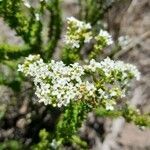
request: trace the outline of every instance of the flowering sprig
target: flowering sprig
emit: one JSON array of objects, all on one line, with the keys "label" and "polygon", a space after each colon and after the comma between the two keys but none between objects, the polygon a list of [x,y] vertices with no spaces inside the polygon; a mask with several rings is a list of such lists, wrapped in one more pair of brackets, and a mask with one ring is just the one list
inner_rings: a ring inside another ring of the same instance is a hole
[{"label": "flowering sprig", "polygon": [[[54,107],[61,107],[64,109],[60,109],[63,113],[59,119],[54,134],[50,139],[51,147],[57,146],[61,149],[65,144],[72,143],[79,143],[80,139],[76,139],[75,136],[79,127],[81,127],[83,121],[87,116],[89,112],[97,110],[99,108],[101,109],[99,115],[102,111],[108,116],[114,112],[119,108],[119,115],[117,111],[118,116],[122,116],[126,119],[128,119],[140,125],[150,125],[146,121],[145,116],[141,117],[137,112],[130,109],[125,108],[120,106],[122,98],[126,96],[127,90],[130,83],[133,79],[140,80],[140,73],[134,65],[128,64],[121,61],[114,61],[109,58],[107,58],[100,62],[98,62],[92,59],[88,62],[80,64],[74,58],[71,64],[70,60],[73,58],[80,55],[80,50],[84,44],[93,40],[93,51],[90,53],[94,52],[93,58],[99,54],[99,51],[113,43],[112,38],[107,31],[101,30],[97,36],[93,36],[91,30],[91,26],[74,18],[69,18],[67,32],[65,40],[66,52],[66,59],[71,59],[66,63],[63,61],[56,61],[52,60],[46,64],[40,56],[41,55],[29,55],[25,60],[23,64],[18,66],[18,71],[22,72],[27,76],[32,77],[35,87],[35,94],[38,98],[38,102],[42,102],[46,105],[51,105]],[[134,114],[134,117],[130,118],[130,114]],[[125,111],[127,110],[129,110],[127,114]],[[127,103],[124,100],[123,104]],[[124,112],[121,111],[125,110]]]},{"label": "flowering sprig", "polygon": [[100,50],[105,47],[110,45],[114,43],[113,42],[111,35],[106,31],[101,29],[98,35],[94,36],[93,35],[92,30],[91,32],[91,27],[90,23],[86,23],[82,21],[80,21],[73,17],[69,17],[71,18],[67,18],[67,30],[65,38],[65,43],[73,48],[78,48],[80,47],[82,43],[88,43],[92,40],[90,39],[95,39],[96,42],[95,47],[95,48]]},{"label": "flowering sprig", "polygon": [[47,105],[48,104],[59,107],[66,106],[71,102],[81,101],[85,101],[92,105],[97,105],[102,104],[108,109],[113,109],[116,103],[116,99],[125,95],[126,88],[131,80],[135,77],[138,81],[140,75],[136,67],[130,64],[125,64],[121,61],[114,61],[107,58],[100,62],[96,62],[95,60],[91,60],[89,64],[82,65],[82,66],[78,63],[71,64],[67,66],[61,61],[56,63],[53,59],[50,63],[44,63],[42,58],[38,55],[29,55],[25,60],[24,64],[19,65],[18,71],[22,72],[27,76],[31,76],[33,79],[35,85],[36,91],[35,93],[39,100],[39,102],[43,102]]},{"label": "flowering sprig", "polygon": [[71,17],[67,19],[67,30],[66,34],[65,39],[66,44],[72,47],[73,48],[79,48],[83,41],[83,43],[88,43],[92,38],[92,32],[90,31],[91,29],[91,25],[88,23],[87,23],[80,21],[73,17]]},{"label": "flowering sprig", "polygon": [[122,76],[121,76],[124,81],[126,77],[128,80],[128,75],[132,75],[133,76],[138,80],[140,79],[140,73],[137,69],[136,66],[126,63],[126,64],[122,61],[114,61],[107,57],[106,59],[105,59],[101,62],[100,63],[95,61],[94,59],[91,60],[89,65],[85,66],[86,69],[91,71],[94,72],[98,69],[102,69],[104,71],[105,75],[109,77],[112,73],[113,72],[122,73]]},{"label": "flowering sprig", "polygon": [[102,48],[110,45],[114,43],[113,42],[111,35],[106,31],[101,29],[99,33],[95,38],[96,42],[95,48],[100,50]]},{"label": "flowering sprig", "polygon": [[91,44],[93,48],[90,51],[89,56],[90,60],[92,58],[96,58],[104,48],[112,44],[113,44],[112,36],[106,31],[101,29],[98,35],[96,35],[92,32],[92,28],[90,24],[91,23],[86,23],[77,19],[73,17],[69,17],[71,18],[67,18],[67,29],[65,37],[65,48],[63,52],[63,61],[69,64],[79,60],[80,58],[81,60],[84,56],[81,55],[81,51],[80,51],[84,45],[88,43],[89,45]]},{"label": "flowering sprig", "polygon": [[[127,88],[132,79],[135,78],[139,81],[140,74],[136,67],[130,64],[126,64],[121,61],[114,61],[108,58],[107,58],[100,62],[96,62],[93,58],[89,63],[80,65],[79,63],[74,63],[69,65],[65,65],[62,61],[55,62],[57,61],[52,60],[48,63],[45,63],[40,57],[40,55],[29,55],[25,60],[23,64],[18,66],[18,71],[22,72],[27,76],[32,77],[35,85],[35,94],[38,98],[38,102],[44,102],[45,105],[49,104],[55,107],[65,107],[64,112],[60,118],[56,126],[56,130],[53,138],[50,138],[51,146],[57,145],[58,147],[62,147],[67,143],[75,143],[74,137],[78,128],[80,127],[83,121],[87,117],[87,113],[91,111],[96,108],[104,108],[105,115],[108,112],[112,112],[116,110],[117,102],[123,97],[125,97]],[[145,120],[141,122],[141,120],[134,120],[139,124],[145,125]],[[79,138],[78,140],[85,146]]]},{"label": "flowering sprig", "polygon": [[95,42],[93,52],[92,50],[89,56],[91,58],[96,58],[97,56],[98,55],[102,52],[104,48],[111,45],[112,43],[113,45],[113,40],[111,35],[106,31],[101,29],[99,33],[99,34],[94,37]]}]

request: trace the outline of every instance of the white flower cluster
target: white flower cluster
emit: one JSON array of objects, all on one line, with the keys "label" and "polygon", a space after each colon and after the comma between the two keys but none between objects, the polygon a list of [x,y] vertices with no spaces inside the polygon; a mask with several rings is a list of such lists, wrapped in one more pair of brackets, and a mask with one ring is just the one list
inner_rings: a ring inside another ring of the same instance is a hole
[{"label": "white flower cluster", "polygon": [[96,50],[100,50],[105,47],[112,44],[113,42],[112,37],[108,32],[104,30],[100,30],[99,34],[93,37],[91,29],[91,25],[88,23],[87,23],[80,21],[73,17],[71,17],[67,19],[67,30],[65,38],[65,43],[71,47],[72,48],[80,48],[80,45],[81,47],[83,43],[88,43],[92,40],[90,39],[95,39],[96,42],[94,46]]},{"label": "white flower cluster", "polygon": [[120,98],[126,97],[125,96],[125,91],[121,89],[118,89],[120,88],[114,86],[114,88],[112,87],[111,89],[107,89],[106,91],[106,89],[104,90],[100,88],[98,90],[98,94],[97,99],[102,100],[106,101],[105,102],[106,111],[107,110],[113,110],[114,108],[115,103],[116,105],[116,101],[114,99],[119,97]]},{"label": "white flower cluster", "polygon": [[[123,61],[114,61],[109,58],[107,58],[100,62],[96,62],[93,58],[90,62],[89,65],[85,65],[84,68],[87,71],[89,71],[93,73],[94,75],[98,70],[102,72],[103,72],[100,76],[100,78],[108,78],[108,80],[112,80],[115,81],[111,87],[112,88],[107,87],[107,83],[106,83],[105,90],[100,88],[96,90],[99,92],[98,93],[97,98],[99,100],[104,100],[105,102],[106,110],[113,110],[116,103],[114,99],[121,98],[125,97],[125,93],[126,89],[125,88],[123,89],[120,87],[126,87],[132,78],[136,78],[138,81],[140,78],[140,73],[136,67],[136,66],[122,62]],[[112,74],[114,73],[115,75]],[[107,81],[103,81],[105,82]],[[104,84],[105,86],[105,83]]]},{"label": "white flower cluster", "polygon": [[103,38],[105,40],[106,44],[106,45],[110,45],[113,44],[112,36],[106,31],[101,29],[97,37],[96,36],[96,40],[100,38]]},{"label": "white flower cluster", "polygon": [[85,43],[91,42],[90,41],[92,38],[92,34],[90,30],[91,30],[91,25],[88,23],[87,23],[80,21],[73,17],[71,17],[67,19],[67,33],[65,37],[65,41],[67,45],[69,45],[73,48],[79,48],[82,40]]},{"label": "white flower cluster", "polygon": [[109,58],[108,58],[104,59],[104,60],[100,62],[96,62],[93,58],[90,62],[90,64],[85,66],[86,71],[87,70],[92,70],[90,71],[94,72],[98,69],[99,69],[103,70],[106,76],[107,76],[111,75],[112,71],[118,71],[122,73],[122,77],[124,78],[128,77],[128,75],[129,73],[138,80],[140,79],[140,73],[136,67],[137,66],[135,66],[131,64],[125,63],[121,61],[114,61]]},{"label": "white flower cluster", "polygon": [[[94,81],[90,82],[88,80],[90,75],[86,72],[93,72],[90,76],[94,76],[95,74],[94,72],[100,69],[104,72],[105,76],[110,76],[112,71],[116,71],[117,70],[121,72],[121,76],[122,78],[126,77],[127,79],[127,74],[132,74],[133,77],[136,77],[136,79],[139,79],[140,75],[138,71],[135,66],[128,64],[124,64],[123,62],[119,61],[114,62],[114,61],[107,58],[104,61],[100,62],[96,62],[95,60],[91,60],[89,64],[90,65],[79,65],[79,63],[75,63],[68,66],[67,66],[61,61],[56,63],[53,59],[50,63],[44,63],[42,59],[41,59],[39,55],[29,55],[25,60],[24,64],[18,66],[18,71],[19,71],[23,72],[27,77],[28,75],[32,77],[36,88],[36,92],[35,93],[39,100],[39,102],[43,102],[47,105],[48,104],[59,107],[63,106],[67,106],[69,103],[74,101],[81,100],[93,101],[97,100],[98,102],[103,99],[105,100],[110,99],[117,97],[117,96],[122,97],[124,96],[124,91],[116,87],[112,87],[111,89],[105,88],[105,90],[98,87],[96,87],[96,83]],[[112,108],[115,103],[115,101],[108,101],[106,104],[107,107],[109,105],[108,109],[112,109]],[[117,80],[113,76],[113,80]],[[103,76],[99,77],[102,78]]]},{"label": "white flower cluster", "polygon": [[44,63],[42,59],[38,58],[40,57],[36,55],[35,56],[29,55],[31,56],[27,57],[23,65],[19,65],[18,71],[24,72],[27,77],[29,75],[33,77],[35,86],[36,86],[36,90],[35,95],[39,98],[39,102],[43,102],[46,104],[51,104],[54,106],[59,106],[57,107],[65,106],[71,102],[71,101],[75,101],[83,98],[86,99],[95,95],[94,93],[96,89],[94,85],[94,84],[91,83],[87,81],[82,81],[81,76],[84,75],[84,70],[82,66],[81,66],[77,63],[75,63],[69,66],[67,66],[61,61],[56,63],[53,59],[49,64]]}]

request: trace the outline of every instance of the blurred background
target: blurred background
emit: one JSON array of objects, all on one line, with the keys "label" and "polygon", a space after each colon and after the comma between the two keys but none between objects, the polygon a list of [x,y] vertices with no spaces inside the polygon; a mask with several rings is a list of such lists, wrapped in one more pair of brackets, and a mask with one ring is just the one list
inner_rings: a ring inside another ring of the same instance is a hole
[{"label": "blurred background", "polygon": [[[132,105],[138,107],[143,112],[150,113],[150,0],[123,0],[119,1],[111,0],[107,0],[101,9],[91,5],[92,11],[87,7],[85,7],[94,13],[90,16],[90,12],[86,14],[81,6],[82,1],[72,0],[65,0],[61,2],[62,22],[62,30],[61,37],[58,41],[53,58],[55,59],[59,59],[62,45],[63,32],[65,31],[65,23],[66,17],[74,16],[82,20],[89,21],[94,27],[101,26],[105,27],[113,37],[116,42],[120,42],[120,48],[113,48],[113,51],[106,51],[102,57],[108,56],[117,60],[117,59],[137,65],[137,66],[141,73],[141,81],[134,83],[128,97]],[[40,130],[44,128],[48,131],[53,130],[55,121],[59,112],[53,109],[49,106],[47,107],[42,104],[37,103],[31,89],[33,88],[31,83],[26,80],[24,80],[20,86],[19,81],[21,80],[16,77],[17,71],[12,66],[13,63],[0,60],[0,150],[8,149],[12,150],[19,149],[24,149],[39,141],[38,135]],[[132,124],[125,123],[123,118],[114,119],[102,118],[91,112],[80,130],[80,136],[87,141],[90,149],[95,150],[150,150],[150,131],[148,128],[143,130]],[[19,46],[25,43],[20,36],[16,36],[16,31],[10,28],[1,16],[0,19],[0,44],[6,43]],[[47,27],[42,33],[43,35],[47,34]],[[100,11],[99,15],[93,10]],[[0,46],[0,53],[4,52]],[[45,20],[45,26],[48,24]],[[37,2],[30,1],[34,4]],[[122,42],[123,38],[126,42]],[[102,2],[97,0],[97,3]],[[71,149],[70,147],[65,149]],[[47,40],[45,36],[45,40]]]}]

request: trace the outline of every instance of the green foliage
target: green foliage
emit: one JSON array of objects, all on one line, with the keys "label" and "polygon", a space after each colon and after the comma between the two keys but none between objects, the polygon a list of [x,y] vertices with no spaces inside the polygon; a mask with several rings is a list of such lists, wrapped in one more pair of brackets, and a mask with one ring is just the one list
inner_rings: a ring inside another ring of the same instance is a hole
[{"label": "green foliage", "polygon": [[0,120],[3,119],[4,115],[5,117],[6,109],[6,105],[4,104],[2,105],[0,105]]},{"label": "green foliage", "polygon": [[78,129],[87,116],[87,113],[91,110],[90,105],[89,107],[86,103],[82,102],[80,102],[71,104],[66,108],[65,107],[65,112],[64,112],[59,120],[56,130],[57,134],[56,139],[57,139],[61,141],[61,143],[66,144],[64,143],[69,143],[73,140],[72,137],[72,136],[76,134]]},{"label": "green foliage", "polygon": [[[22,0],[15,0],[9,1],[11,0],[7,0],[5,1],[0,1],[0,16],[3,17],[4,21],[7,22],[10,27],[16,31],[17,35],[22,37],[26,46],[21,46],[19,47],[11,45],[5,44],[0,45],[0,54],[2,54],[0,58],[1,59],[9,59],[7,58],[14,59],[19,58],[19,57],[28,55],[30,51],[30,53],[38,53],[42,54],[44,58],[48,59],[53,56],[52,55],[54,52],[55,47],[56,49],[58,39],[59,39],[61,31],[61,20],[60,1],[58,0],[54,0],[46,2],[45,1],[41,1],[38,8],[34,8],[32,5],[30,8],[24,8],[24,4]],[[45,11],[49,11],[50,13],[49,29],[48,41],[47,43],[43,42],[43,38],[41,33],[43,30],[43,23],[40,17],[44,17]],[[28,11],[25,10],[28,9]]]},{"label": "green foliage", "polygon": [[27,45],[23,46],[12,45],[6,44],[0,44],[0,60],[15,60],[21,57],[22,56],[28,56],[30,53],[31,52],[29,46],[25,46]]},{"label": "green foliage", "polygon": [[150,115],[146,114],[141,115],[139,111],[133,107],[127,105],[124,109],[122,113],[122,115],[125,119],[127,122],[132,122],[137,125],[143,127],[150,127]]},{"label": "green foliage", "polygon": [[12,29],[15,29],[18,35],[23,37],[22,38],[28,43],[29,42],[28,31],[29,25],[29,21],[25,15],[23,10],[21,8],[22,4],[22,0],[4,0],[0,2],[0,16],[4,18],[4,19]]},{"label": "green foliage", "polygon": [[23,148],[22,144],[21,143],[21,142],[14,140],[10,140],[0,143],[0,150],[22,150]]},{"label": "green foliage", "polygon": [[53,52],[55,49],[57,45],[58,39],[60,38],[62,23],[61,19],[61,15],[60,0],[52,0],[50,4],[50,5],[47,6],[48,9],[50,13],[49,31],[49,35],[48,35],[50,39],[46,47],[45,46],[46,54],[46,59],[48,59],[52,57]]},{"label": "green foliage", "polygon": [[66,46],[63,50],[62,57],[63,62],[66,64],[71,64],[75,62],[80,60],[82,56],[80,54],[80,49],[75,49],[77,48],[71,49],[71,48]]},{"label": "green foliage", "polygon": [[127,122],[131,122],[141,127],[150,127],[150,116],[149,114],[145,114],[141,115],[139,111],[135,108],[127,104],[126,105],[126,106],[120,109],[111,110],[107,111],[105,108],[101,107],[96,109],[95,112],[97,116],[104,117],[109,117],[116,118],[122,116]]},{"label": "green foliage", "polygon": [[[41,1],[38,6],[39,7],[35,7],[31,6],[30,8],[25,8],[24,3],[22,0],[11,0],[13,1],[7,0],[3,0],[1,1],[0,2],[0,15],[9,26],[11,28],[16,31],[17,36],[19,36],[23,39],[24,43],[24,44],[19,46],[15,45],[11,45],[7,43],[4,43],[0,44],[0,61],[5,64],[5,60],[7,60],[7,64],[11,64],[11,67],[8,65],[11,69],[16,70],[17,66],[15,65],[14,61],[18,60],[18,61],[23,57],[28,55],[32,53],[39,53],[47,60],[51,58],[57,45],[57,43],[61,33],[61,19],[60,2],[59,0],[47,1],[49,2]],[[4,84],[9,86],[13,88],[13,89],[17,91],[20,86],[22,81],[20,77],[19,78],[17,72],[15,77],[13,74],[9,80],[2,74],[0,74],[0,84]],[[44,28],[42,20],[45,16],[44,16],[46,11],[49,11],[50,15],[48,16],[50,17],[49,26],[48,31],[49,29],[48,39],[47,43],[43,42],[43,39],[42,32]]]},{"label": "green foliage", "polygon": [[104,15],[107,11],[113,4],[116,1],[112,0],[93,0],[95,1],[91,0],[79,0],[79,3],[81,7],[80,8],[80,13],[79,15],[82,20],[86,20],[86,21],[91,23],[92,26],[96,25],[99,22],[97,21],[101,21]]},{"label": "green foliage", "polygon": [[[0,72],[0,84],[2,84],[10,87],[15,91],[19,92],[21,84],[22,79],[24,79],[18,74],[20,73],[16,72],[18,63],[18,61],[12,60],[14,61],[5,60],[5,61],[3,60],[1,64],[2,69],[1,67]],[[4,71],[3,68],[6,68],[7,70],[7,72]]]},{"label": "green foliage", "polygon": [[40,130],[39,136],[40,138],[40,142],[37,144],[31,147],[33,148],[30,149],[35,150],[50,150],[50,143],[49,138],[50,136],[48,132],[44,129]]},{"label": "green foliage", "polygon": [[78,130],[81,126],[83,122],[87,117],[87,113],[91,111],[93,109],[85,103],[81,101],[75,104],[71,104],[62,111],[64,111],[58,120],[58,122],[56,126],[56,130],[52,133],[47,132],[45,129],[41,130],[39,134],[40,140],[40,142],[32,147],[31,149],[36,150],[43,150],[56,149],[60,149],[67,145],[74,145],[75,148],[83,149],[87,149],[87,144],[85,141],[81,140],[77,133]]}]

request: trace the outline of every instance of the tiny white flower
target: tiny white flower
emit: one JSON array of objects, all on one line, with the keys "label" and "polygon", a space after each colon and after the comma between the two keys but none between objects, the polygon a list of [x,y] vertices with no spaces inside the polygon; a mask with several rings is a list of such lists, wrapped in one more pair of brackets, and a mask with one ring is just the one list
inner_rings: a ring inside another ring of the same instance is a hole
[{"label": "tiny white flower", "polygon": [[38,22],[40,19],[40,14],[39,13],[35,13],[35,17]]},{"label": "tiny white flower", "polygon": [[85,43],[89,43],[93,37],[91,36],[85,36],[84,44]]},{"label": "tiny white flower", "polygon": [[115,91],[111,91],[110,96],[112,97],[117,95],[117,92]]},{"label": "tiny white flower", "polygon": [[114,110],[114,107],[112,105],[108,104],[106,106],[106,110]]},{"label": "tiny white flower", "polygon": [[101,29],[99,33],[99,36],[104,37],[107,43],[107,45],[109,45],[113,44],[112,36],[106,31]]},{"label": "tiny white flower", "polygon": [[18,67],[17,71],[23,72],[24,68],[22,67],[24,66],[19,64]]}]

